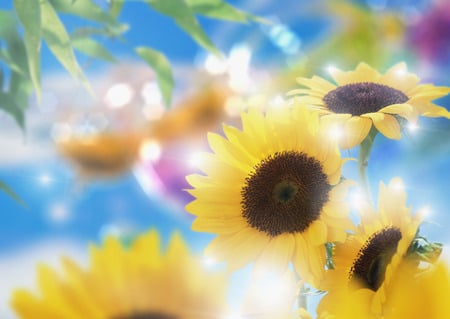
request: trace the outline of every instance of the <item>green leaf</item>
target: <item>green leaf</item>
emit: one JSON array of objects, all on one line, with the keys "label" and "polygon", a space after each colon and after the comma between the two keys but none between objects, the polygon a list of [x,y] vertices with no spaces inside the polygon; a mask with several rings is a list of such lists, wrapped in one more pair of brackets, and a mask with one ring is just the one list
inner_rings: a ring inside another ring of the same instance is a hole
[{"label": "green leaf", "polygon": [[91,38],[80,37],[72,38],[72,46],[76,49],[85,54],[92,57],[101,59],[105,60],[109,62],[117,62],[114,56],[108,51],[99,43]]},{"label": "green leaf", "polygon": [[148,0],[146,1],[154,10],[173,18],[178,25],[185,31],[200,45],[209,51],[217,55],[220,55],[220,53],[203,30],[198,22],[192,9],[184,0]]},{"label": "green leaf", "polygon": [[4,86],[4,74],[3,69],[0,65],[0,93],[3,90]]},{"label": "green leaf", "polygon": [[41,21],[39,0],[14,0],[14,6],[20,21],[24,28],[24,43],[26,49],[29,73],[39,100],[40,98],[40,59],[41,37]]},{"label": "green leaf", "polygon": [[0,108],[11,115],[15,120],[18,125],[24,130],[25,128],[25,117],[24,110],[18,105],[10,92],[0,92]]},{"label": "green leaf", "polygon": [[0,40],[4,40],[5,45],[0,50],[0,59],[4,60],[9,67],[22,74],[25,76],[29,75],[26,49],[23,40],[18,32],[18,28],[19,26],[17,22],[14,18],[15,14],[11,11],[6,11],[0,10]]},{"label": "green leaf", "polygon": [[54,9],[51,5],[48,0],[41,0],[41,8],[42,30],[45,41],[54,55],[72,76],[81,80],[82,84],[92,93],[92,90],[79,65],[74,54],[68,33],[63,25]]},{"label": "green leaf", "polygon": [[12,11],[2,10],[0,10],[0,38],[5,39],[7,39],[10,35],[14,33],[17,27],[17,22],[12,13]]},{"label": "green leaf", "polygon": [[110,3],[109,12],[113,17],[117,18],[119,15],[125,2],[125,0],[111,0]]},{"label": "green leaf", "polygon": [[174,82],[171,68],[170,63],[166,57],[161,53],[157,51],[150,48],[144,47],[138,47],[134,49],[140,57],[151,66],[156,73],[157,81],[158,84],[165,102],[166,106],[170,105],[172,93]]},{"label": "green leaf", "polygon": [[92,27],[88,26],[77,28],[72,34],[72,38],[80,37],[101,36],[115,38],[122,40],[121,35],[129,30],[129,25],[125,24],[120,24],[116,26],[105,26],[102,28]]},{"label": "green leaf", "polygon": [[186,3],[197,13],[212,18],[232,21],[237,22],[247,22],[251,21],[268,23],[268,21],[255,15],[249,14],[236,8],[222,0],[186,0]]},{"label": "green leaf", "polygon": [[117,20],[110,14],[97,5],[91,0],[78,0],[75,2],[71,2],[67,0],[50,0],[50,4],[56,11],[75,15],[85,19],[100,23],[104,23],[113,25],[118,24]]},{"label": "green leaf", "polygon": [[8,195],[18,203],[24,207],[26,207],[26,205],[24,201],[10,188],[7,184],[1,181],[0,182],[0,189]]},{"label": "green leaf", "polygon": [[0,59],[4,61],[12,71],[22,74],[24,76],[27,74],[22,69],[13,59],[10,55],[8,51],[4,50],[0,50]]}]

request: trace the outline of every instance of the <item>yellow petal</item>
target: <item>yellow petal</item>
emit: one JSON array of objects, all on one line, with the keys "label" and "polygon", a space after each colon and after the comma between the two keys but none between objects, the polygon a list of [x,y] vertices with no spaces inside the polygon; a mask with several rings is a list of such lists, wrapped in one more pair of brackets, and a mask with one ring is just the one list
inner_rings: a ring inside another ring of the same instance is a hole
[{"label": "yellow petal", "polygon": [[275,237],[271,238],[267,245],[263,250],[260,256],[256,261],[255,266],[255,271],[264,271],[271,270],[279,272],[284,272],[288,267],[288,265],[292,258],[295,246],[295,238],[293,234],[285,233],[287,234],[282,234]]},{"label": "yellow petal", "polygon": [[348,149],[356,146],[360,144],[365,138],[368,134],[372,125],[372,121],[366,117],[353,116],[346,121],[344,127],[344,131],[341,138],[339,140],[339,144],[342,149]]},{"label": "yellow petal", "polygon": [[362,115],[362,117],[367,117],[371,118],[374,124],[378,131],[387,137],[391,139],[400,139],[401,135],[400,126],[396,119],[391,115],[378,112],[374,113],[367,113]]},{"label": "yellow petal", "polygon": [[317,245],[324,244],[327,240],[327,228],[325,224],[321,219],[314,221],[308,228],[308,239],[310,240],[313,245]]},{"label": "yellow petal", "polygon": [[404,103],[400,104],[393,104],[385,107],[379,110],[378,112],[386,113],[390,114],[399,115],[405,118],[410,122],[415,123],[417,122],[418,115],[419,115],[416,109],[412,106],[408,104]]}]

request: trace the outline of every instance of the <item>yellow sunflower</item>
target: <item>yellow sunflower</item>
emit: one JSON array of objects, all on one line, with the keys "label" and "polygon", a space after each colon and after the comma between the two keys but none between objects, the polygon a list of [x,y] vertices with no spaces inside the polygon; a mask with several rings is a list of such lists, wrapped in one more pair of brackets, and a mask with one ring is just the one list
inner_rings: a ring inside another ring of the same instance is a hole
[{"label": "yellow sunflower", "polygon": [[319,307],[319,312],[328,312],[337,314],[337,318],[345,318],[349,316],[356,318],[375,318],[383,312],[384,304],[389,295],[391,283],[399,265],[416,235],[422,218],[422,212],[411,216],[411,208],[406,207],[406,194],[399,178],[393,178],[388,186],[380,183],[378,203],[378,212],[375,212],[371,206],[365,203],[359,204],[359,210],[361,217],[361,222],[354,234],[350,235],[345,242],[336,244],[333,253],[334,269],[328,270],[325,277],[323,289],[329,292],[321,301]]},{"label": "yellow sunflower", "polygon": [[180,319],[184,318],[195,319],[203,318],[207,319],[220,318],[225,314],[226,277],[220,272],[205,271],[200,262],[191,255],[181,237],[177,235],[172,236],[166,252],[161,254],[159,237],[156,231],[151,231],[136,238],[129,249],[123,248],[118,239],[108,237],[103,248],[91,248],[91,265],[89,270],[84,270],[70,259],[63,259],[64,277],[45,265],[39,268],[38,277],[39,295],[23,289],[15,291],[12,297],[12,306],[20,318],[71,319]]},{"label": "yellow sunflower", "polygon": [[341,158],[337,145],[320,127],[318,115],[305,107],[294,108],[281,107],[264,114],[254,109],[241,115],[243,130],[226,125],[222,126],[226,137],[211,133],[207,136],[213,153],[203,153],[200,168],[205,175],[195,174],[187,177],[188,182],[195,188],[188,191],[196,198],[186,206],[187,211],[197,216],[192,225],[193,230],[218,234],[206,249],[206,254],[219,261],[227,261],[230,270],[235,270],[253,261],[259,267],[285,270],[291,260],[302,278],[315,286],[321,280],[326,254],[324,246],[325,242],[345,240],[346,229],[351,228],[345,196],[350,182],[341,182],[341,168],[345,160]]},{"label": "yellow sunflower", "polygon": [[340,142],[342,148],[350,148],[360,144],[369,133],[373,125],[381,133],[391,139],[400,139],[402,118],[412,123],[416,123],[418,115],[429,117],[443,117],[450,118],[450,114],[445,108],[435,105],[430,101],[445,96],[450,92],[450,87],[437,87],[431,84],[418,84],[419,79],[416,75],[407,72],[406,64],[402,62],[391,67],[384,75],[364,63],[360,63],[355,70],[346,72],[333,68],[330,72],[335,84],[317,76],[310,78],[297,78],[298,83],[308,88],[296,89],[287,94],[292,95],[298,95],[299,99],[323,111],[325,121],[331,125],[336,125],[342,127],[344,132]]}]

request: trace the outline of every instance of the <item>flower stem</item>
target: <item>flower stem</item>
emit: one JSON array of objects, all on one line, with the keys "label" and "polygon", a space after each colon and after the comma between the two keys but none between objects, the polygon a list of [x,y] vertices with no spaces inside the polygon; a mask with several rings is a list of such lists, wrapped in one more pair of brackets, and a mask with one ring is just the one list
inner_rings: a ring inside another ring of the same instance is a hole
[{"label": "flower stem", "polygon": [[366,199],[371,202],[372,200],[369,183],[368,179],[367,172],[368,163],[370,155],[374,140],[378,132],[377,128],[372,127],[366,138],[362,142],[360,146],[359,152],[358,165],[358,169],[360,182],[364,192]]}]

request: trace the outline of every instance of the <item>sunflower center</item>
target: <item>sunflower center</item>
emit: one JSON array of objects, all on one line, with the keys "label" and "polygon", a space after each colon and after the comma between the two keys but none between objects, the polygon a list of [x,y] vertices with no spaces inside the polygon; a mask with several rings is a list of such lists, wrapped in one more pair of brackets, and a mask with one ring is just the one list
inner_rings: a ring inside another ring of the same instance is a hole
[{"label": "sunflower center", "polygon": [[165,314],[157,312],[150,312],[148,313],[135,313],[133,314],[116,317],[113,318],[115,319],[177,319],[176,316],[170,315]]},{"label": "sunflower center", "polygon": [[350,272],[350,279],[356,279],[366,287],[376,292],[383,282],[385,277],[385,273],[386,269],[397,249],[398,244],[402,236],[401,231],[395,227],[389,227],[373,234],[366,242],[359,252]]},{"label": "sunflower center", "polygon": [[250,226],[271,236],[275,236],[285,233],[301,232],[308,228],[311,223],[320,217],[320,213],[324,204],[328,201],[330,188],[327,176],[323,171],[322,165],[318,160],[303,153],[294,151],[285,151],[276,153],[260,162],[246,179],[246,183],[241,192],[242,196],[242,213]]},{"label": "sunflower center", "polygon": [[405,103],[409,98],[401,91],[385,85],[369,82],[362,82],[360,83],[353,83],[337,87],[337,88],[327,93],[322,99],[328,108],[335,113],[348,113],[357,116],[368,113],[376,112],[386,106],[394,104]]}]

